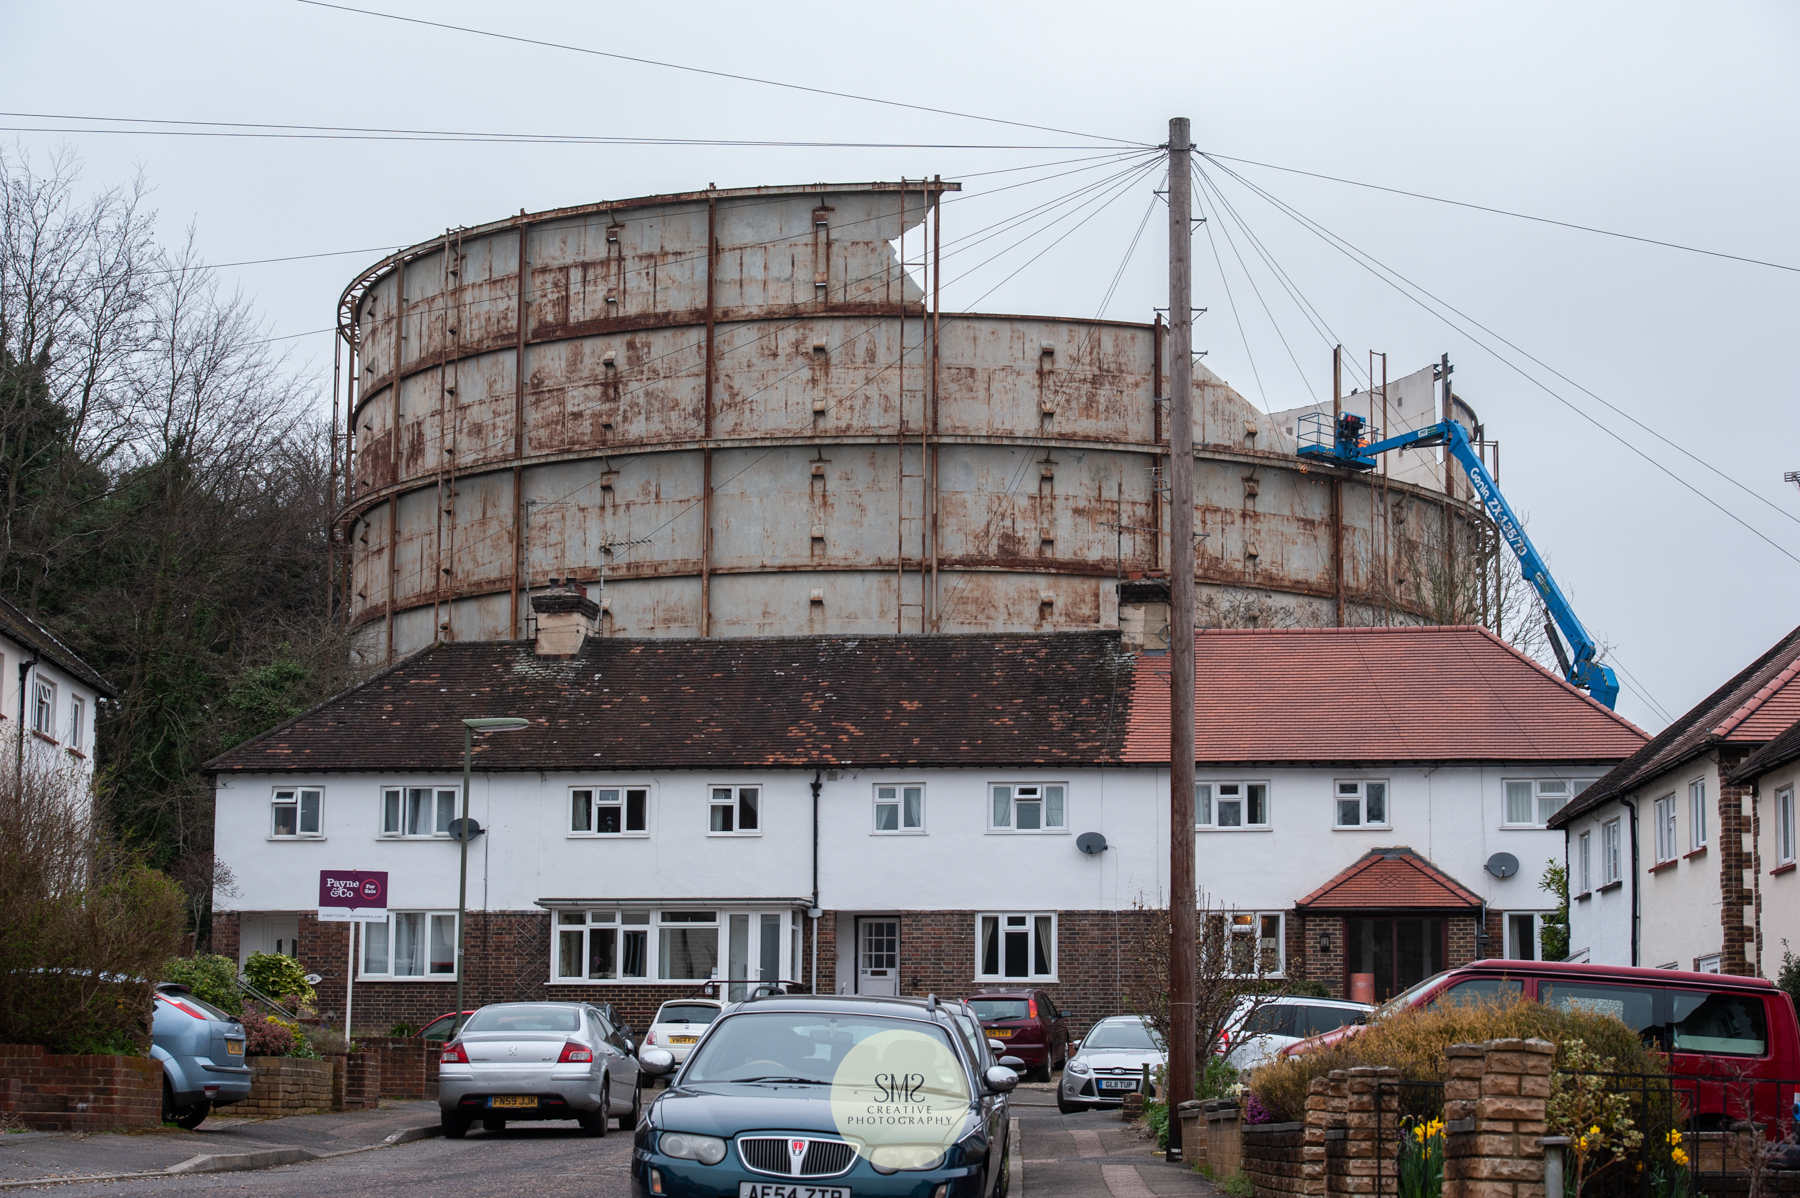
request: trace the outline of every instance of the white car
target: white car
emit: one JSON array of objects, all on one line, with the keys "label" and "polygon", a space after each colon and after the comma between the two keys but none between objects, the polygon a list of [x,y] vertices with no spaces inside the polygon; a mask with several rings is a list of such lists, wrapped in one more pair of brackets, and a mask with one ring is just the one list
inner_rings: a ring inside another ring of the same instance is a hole
[{"label": "white car", "polygon": [[693,998],[667,1001],[659,1008],[653,1019],[643,1042],[643,1046],[666,1049],[671,1052],[677,1064],[683,1063],[698,1040],[719,1016],[724,1004],[716,1000]]},{"label": "white car", "polygon": [[1333,1030],[1366,1017],[1373,1008],[1368,1004],[1346,1000],[1293,996],[1272,996],[1259,999],[1241,998],[1219,1049],[1230,1063],[1242,1073],[1273,1061],[1281,1049],[1313,1035]]},{"label": "white car", "polygon": [[1152,1026],[1138,1015],[1106,1017],[1092,1026],[1066,1063],[1057,1092],[1058,1111],[1067,1114],[1097,1106],[1122,1103],[1126,1094],[1140,1090],[1145,1064],[1153,1070],[1166,1064],[1167,1054]]}]

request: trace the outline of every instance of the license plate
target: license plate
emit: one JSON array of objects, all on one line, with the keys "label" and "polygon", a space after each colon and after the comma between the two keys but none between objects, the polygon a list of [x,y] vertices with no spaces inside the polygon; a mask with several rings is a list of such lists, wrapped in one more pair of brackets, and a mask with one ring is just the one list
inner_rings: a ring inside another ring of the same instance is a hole
[{"label": "license plate", "polygon": [[1006,1029],[992,1028],[987,1030],[987,1035],[992,1038],[1005,1039],[1011,1038],[1015,1034],[1013,1029]]},{"label": "license plate", "polygon": [[538,1099],[534,1096],[493,1096],[488,1099],[489,1108],[532,1109],[538,1107]]},{"label": "license plate", "polygon": [[697,1036],[677,1035],[668,1037],[668,1042],[672,1044],[694,1044],[697,1040]]},{"label": "license plate", "polygon": [[1101,1090],[1119,1090],[1128,1091],[1137,1089],[1140,1084],[1140,1080],[1130,1079],[1108,1079],[1101,1081],[1100,1086]]},{"label": "license plate", "polygon": [[739,1198],[852,1198],[849,1186],[821,1185],[792,1182],[773,1182],[743,1181],[739,1187]]},{"label": "license plate", "polygon": [[244,1055],[244,1042],[240,1041],[227,1041],[227,1048],[228,1055],[240,1056]]}]

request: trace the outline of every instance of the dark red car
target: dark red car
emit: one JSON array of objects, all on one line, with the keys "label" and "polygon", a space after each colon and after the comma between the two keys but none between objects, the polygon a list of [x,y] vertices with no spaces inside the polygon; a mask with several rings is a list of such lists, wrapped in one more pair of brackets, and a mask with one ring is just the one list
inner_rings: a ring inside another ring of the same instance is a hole
[{"label": "dark red car", "polygon": [[1026,1062],[1026,1080],[1045,1082],[1051,1080],[1051,1071],[1062,1067],[1069,1056],[1071,1039],[1067,1013],[1059,1010],[1044,991],[1032,989],[987,989],[965,999],[976,1014],[989,1038],[1006,1044],[1005,1055],[1015,1056]]}]

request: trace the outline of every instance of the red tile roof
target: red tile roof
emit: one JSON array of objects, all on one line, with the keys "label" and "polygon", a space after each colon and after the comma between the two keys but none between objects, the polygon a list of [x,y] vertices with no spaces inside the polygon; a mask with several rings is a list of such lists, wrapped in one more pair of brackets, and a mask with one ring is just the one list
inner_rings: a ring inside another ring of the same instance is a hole
[{"label": "red tile roof", "polygon": [[[1644,732],[1575,689],[1482,628],[1447,627],[1206,630],[1196,637],[1196,756],[1203,762],[1619,761],[1637,750],[1647,740]],[[1128,762],[1168,761],[1168,657],[1148,655],[1138,661],[1125,758]]]},{"label": "red tile roof", "polygon": [[1723,742],[1755,747],[1774,740],[1800,719],[1800,628],[1796,628],[1726,683],[1687,712],[1562,809],[1551,821],[1551,827],[1563,827],[1571,820],[1674,769]]},{"label": "red tile roof", "polygon": [[1406,846],[1371,849],[1364,857],[1294,904],[1297,908],[1313,911],[1386,910],[1448,910],[1481,907],[1482,899]]}]

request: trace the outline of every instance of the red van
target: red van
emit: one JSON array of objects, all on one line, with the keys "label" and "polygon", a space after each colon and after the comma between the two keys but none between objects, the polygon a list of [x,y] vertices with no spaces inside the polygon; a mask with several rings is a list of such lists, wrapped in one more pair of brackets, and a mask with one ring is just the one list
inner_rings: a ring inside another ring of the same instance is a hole
[{"label": "red van", "polygon": [[[1780,1128],[1791,1117],[1800,1070],[1800,1028],[1792,998],[1765,979],[1660,969],[1488,959],[1431,976],[1385,1003],[1368,1018],[1378,1022],[1385,1013],[1446,1002],[1500,1000],[1521,995],[1549,1005],[1615,1015],[1639,1033],[1648,1045],[1669,1056],[1671,1074],[1695,1081],[1679,1088],[1692,1094],[1697,1130],[1716,1130],[1722,1122],[1742,1118],[1751,1091],[1758,1118]],[[1337,1043],[1361,1031],[1361,1025],[1351,1025],[1289,1046],[1283,1056]]]}]

